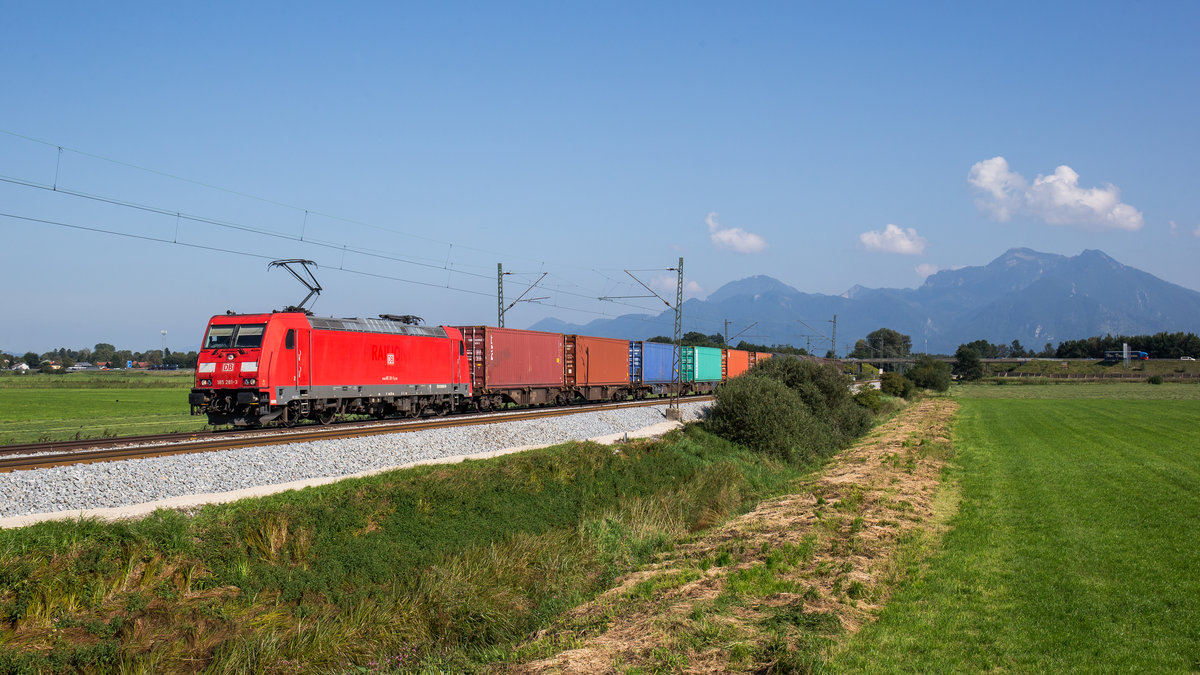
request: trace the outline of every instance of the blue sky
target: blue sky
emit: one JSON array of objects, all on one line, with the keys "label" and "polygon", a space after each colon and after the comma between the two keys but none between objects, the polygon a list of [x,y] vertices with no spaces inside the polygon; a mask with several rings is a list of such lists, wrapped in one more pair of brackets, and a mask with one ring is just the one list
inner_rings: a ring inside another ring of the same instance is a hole
[{"label": "blue sky", "polygon": [[[139,350],[159,347],[163,329],[171,349],[194,349],[211,314],[268,310],[299,301],[305,293],[291,277],[265,264],[274,258],[313,258],[325,291],[313,309],[323,315],[419,314],[432,323],[494,323],[496,262],[517,273],[505,281],[510,301],[544,271],[545,302],[514,306],[505,323],[521,328],[549,315],[574,323],[663,305],[657,301],[598,302],[598,295],[640,295],[622,269],[666,269],[683,256],[690,296],[701,297],[732,280],[765,273],[809,293],[841,293],[851,286],[913,287],[931,270],[984,264],[1013,246],[1071,255],[1091,247],[1187,288],[1200,289],[1200,210],[1196,197],[1200,4],[1182,3],[837,4],[697,3],[390,3],[349,5],[28,3],[7,8],[0,33],[0,224],[6,306],[0,349],[17,352],[108,343]],[[646,271],[637,276],[673,291],[671,273]]]}]

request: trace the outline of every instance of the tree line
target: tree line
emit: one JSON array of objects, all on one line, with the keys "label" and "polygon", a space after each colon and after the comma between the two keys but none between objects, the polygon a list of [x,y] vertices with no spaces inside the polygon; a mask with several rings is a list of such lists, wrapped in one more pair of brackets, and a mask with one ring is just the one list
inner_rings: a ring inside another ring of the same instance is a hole
[{"label": "tree line", "polygon": [[[707,335],[697,331],[691,331],[681,335],[681,344],[685,346],[691,346],[721,348],[732,347],[726,344],[724,337],[720,334]],[[752,343],[743,340],[731,348],[747,351],[766,352],[781,354],[804,355],[810,354],[807,350],[786,344],[765,345]],[[668,344],[673,344],[675,340],[666,336],[655,336],[646,341]]]},{"label": "tree line", "polygon": [[0,352],[0,363],[7,369],[22,361],[31,368],[40,368],[44,364],[54,363],[65,369],[82,362],[97,364],[112,364],[117,367],[123,367],[128,362],[143,362],[155,366],[172,366],[185,369],[195,368],[198,357],[197,351],[183,352],[172,352],[169,348],[160,350],[152,350],[137,352],[125,349],[117,349],[114,345],[107,343],[97,343],[93,348],[71,349],[63,347],[40,354],[31,351],[19,356]]}]

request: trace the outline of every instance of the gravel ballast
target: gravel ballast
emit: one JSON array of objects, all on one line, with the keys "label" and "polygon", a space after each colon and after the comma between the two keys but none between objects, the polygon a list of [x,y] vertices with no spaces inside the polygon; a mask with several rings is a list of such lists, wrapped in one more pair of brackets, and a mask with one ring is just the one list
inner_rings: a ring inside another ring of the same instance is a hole
[{"label": "gravel ballast", "polygon": [[[513,448],[538,447],[631,432],[665,422],[665,405],[573,414],[561,417],[392,434],[341,440],[319,441],[13,472],[0,475],[0,518],[129,506],[190,495],[226,493],[313,479],[327,479],[481,453],[494,453]],[[683,421],[697,420],[708,403],[681,403]]]}]

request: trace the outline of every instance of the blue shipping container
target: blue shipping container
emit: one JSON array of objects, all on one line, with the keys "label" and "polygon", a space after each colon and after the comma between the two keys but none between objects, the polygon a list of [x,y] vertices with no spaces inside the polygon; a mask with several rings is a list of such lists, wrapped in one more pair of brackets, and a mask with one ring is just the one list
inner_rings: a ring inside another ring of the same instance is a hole
[{"label": "blue shipping container", "polygon": [[630,381],[652,384],[670,383],[674,381],[673,373],[674,349],[673,345],[663,343],[631,341],[630,346]]}]

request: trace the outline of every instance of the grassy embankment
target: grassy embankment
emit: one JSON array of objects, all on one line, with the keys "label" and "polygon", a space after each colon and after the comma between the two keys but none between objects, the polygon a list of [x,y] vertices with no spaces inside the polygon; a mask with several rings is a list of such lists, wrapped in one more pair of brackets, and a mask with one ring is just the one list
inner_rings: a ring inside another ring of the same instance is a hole
[{"label": "grassy embankment", "polygon": [[453,671],[536,657],[564,645],[543,643],[515,652],[509,649],[551,618],[609,586],[613,580],[686,537],[779,492],[803,471],[745,451],[694,426],[665,440],[610,447],[579,443],[453,466],[419,468],[204,509],[191,518],[168,511],[132,524],[48,523],[0,533],[0,673],[36,671],[133,672],[389,672],[421,664]]},{"label": "grassy embankment", "polygon": [[961,488],[961,505],[939,550],[929,559],[911,566],[912,578],[882,612],[880,619],[855,636],[830,666],[840,672],[1194,672],[1200,668],[1200,548],[1200,425],[1200,389],[1191,385],[1105,384],[1034,387],[967,386],[957,390],[962,406],[955,434],[956,459],[952,479]]},{"label": "grassy embankment", "polygon": [[105,371],[55,374],[0,375],[0,445],[86,438],[95,438],[201,430],[207,419],[190,415],[187,396],[193,381],[192,372]]}]

